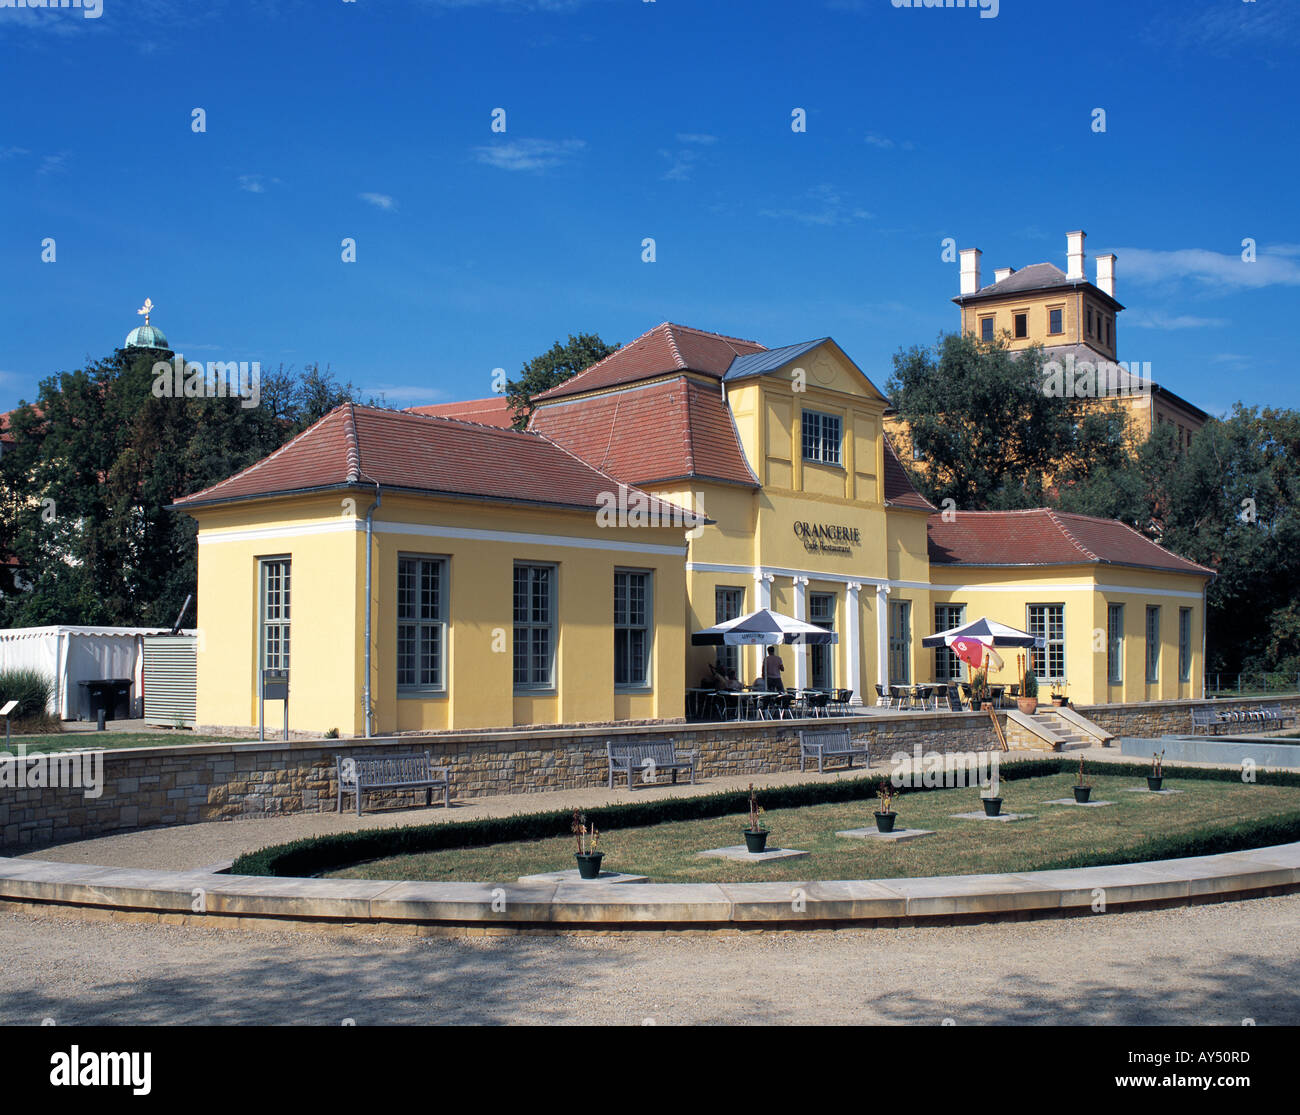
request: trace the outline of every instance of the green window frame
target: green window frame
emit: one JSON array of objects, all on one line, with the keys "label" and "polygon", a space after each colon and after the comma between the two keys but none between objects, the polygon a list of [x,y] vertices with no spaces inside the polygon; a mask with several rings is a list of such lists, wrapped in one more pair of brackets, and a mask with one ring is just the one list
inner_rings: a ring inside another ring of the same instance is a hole
[{"label": "green window frame", "polygon": [[651,572],[640,570],[614,570],[614,682],[617,689],[649,689],[651,685],[651,667],[653,643],[653,584]]},{"label": "green window frame", "polygon": [[513,666],[514,690],[524,692],[547,691],[555,689],[556,625],[556,594],[557,566],[550,564],[515,563],[514,572],[513,611]]},{"label": "green window frame", "polygon": [[259,589],[260,651],[261,669],[287,671],[290,663],[291,635],[291,558],[286,556],[259,558]]}]

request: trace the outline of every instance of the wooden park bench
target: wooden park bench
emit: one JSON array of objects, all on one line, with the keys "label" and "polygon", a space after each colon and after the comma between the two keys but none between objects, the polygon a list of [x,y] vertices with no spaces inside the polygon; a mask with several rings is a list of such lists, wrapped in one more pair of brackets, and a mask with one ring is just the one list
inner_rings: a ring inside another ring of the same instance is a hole
[{"label": "wooden park bench", "polygon": [[337,812],[341,812],[344,792],[355,794],[357,815],[362,814],[362,794],[369,791],[422,788],[426,790],[426,806],[431,805],[433,789],[439,788],[443,791],[444,807],[449,808],[450,767],[433,767],[430,752],[383,757],[367,758],[336,756],[338,787]]},{"label": "wooden park bench", "polygon": [[1219,710],[1209,706],[1193,706],[1191,710],[1193,734],[1203,730],[1211,734],[1218,734],[1219,729],[1228,721]]},{"label": "wooden park bench", "polygon": [[690,783],[694,786],[697,760],[697,751],[677,752],[671,740],[648,740],[634,741],[607,741],[607,756],[609,765],[608,788],[614,788],[615,773],[622,772],[627,776],[629,790],[635,788],[634,771],[643,772],[642,783],[648,784],[655,779],[660,771],[670,771],[672,783],[676,784],[678,771],[688,771],[690,776]]},{"label": "wooden park bench", "polygon": [[848,730],[839,731],[800,731],[800,771],[804,770],[807,759],[816,756],[819,772],[824,771],[824,763],[827,758],[845,758],[851,770],[854,756],[861,756],[865,763],[869,763],[868,747],[865,743],[855,744]]}]

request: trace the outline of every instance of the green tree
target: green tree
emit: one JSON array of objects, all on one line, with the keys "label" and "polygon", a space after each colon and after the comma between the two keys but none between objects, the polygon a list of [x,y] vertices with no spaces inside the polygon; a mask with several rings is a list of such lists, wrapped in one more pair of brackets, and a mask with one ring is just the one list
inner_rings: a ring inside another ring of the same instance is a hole
[{"label": "green tree", "polygon": [[91,623],[169,626],[196,585],[197,557],[195,521],[167,508],[175,498],[205,488],[268,455],[293,433],[292,425],[263,406],[244,407],[240,398],[169,398],[154,395],[154,364],[172,355],[158,350],[124,349],[83,369],[49,377],[41,383],[35,405],[21,405],[10,420],[14,443],[0,460],[0,546],[19,563],[22,591],[10,580],[0,604],[0,619],[8,626]]},{"label": "green tree", "polygon": [[969,335],[946,334],[933,349],[914,347],[894,355],[894,374],[886,387],[899,418],[908,426],[914,447],[923,455],[926,468],[915,470],[914,480],[936,506],[951,498],[960,510],[1005,509],[1043,505],[1046,485],[1064,473],[1077,483],[1103,469],[1122,465],[1127,453],[1124,417],[1117,406],[1100,407],[1080,399],[1051,396],[1044,389],[1044,351],[1038,346],[1012,353],[1003,340],[983,342]]},{"label": "green tree", "polygon": [[514,415],[514,428],[525,429],[534,410],[532,399],[537,395],[563,382],[618,350],[619,346],[606,344],[597,334],[582,333],[576,336],[570,334],[566,344],[556,343],[546,352],[523,365],[519,378],[507,381],[505,386],[510,408]]}]

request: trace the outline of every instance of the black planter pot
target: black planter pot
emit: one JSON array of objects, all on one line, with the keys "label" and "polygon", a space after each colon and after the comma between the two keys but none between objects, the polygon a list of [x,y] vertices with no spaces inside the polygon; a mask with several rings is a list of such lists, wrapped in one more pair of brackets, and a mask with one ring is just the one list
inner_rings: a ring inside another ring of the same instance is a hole
[{"label": "black planter pot", "polygon": [[743,832],[748,852],[754,854],[758,854],[765,851],[768,834],[768,830],[760,830],[756,831],[745,829]]},{"label": "black planter pot", "polygon": [[985,815],[989,817],[995,817],[1000,815],[1002,803],[1002,797],[987,797],[982,799]]},{"label": "black planter pot", "polygon": [[577,861],[580,878],[589,880],[598,878],[601,870],[601,863],[604,853],[588,853],[590,854],[574,853]]},{"label": "black planter pot", "polygon": [[877,811],[874,814],[879,833],[893,833],[897,814],[892,811],[886,813]]},{"label": "black planter pot", "polygon": [[1153,792],[1161,790],[1163,780],[1163,776],[1147,776],[1148,789]]},{"label": "black planter pot", "polygon": [[1092,786],[1086,786],[1082,787],[1076,786],[1073,790],[1076,803],[1083,804],[1089,802]]}]

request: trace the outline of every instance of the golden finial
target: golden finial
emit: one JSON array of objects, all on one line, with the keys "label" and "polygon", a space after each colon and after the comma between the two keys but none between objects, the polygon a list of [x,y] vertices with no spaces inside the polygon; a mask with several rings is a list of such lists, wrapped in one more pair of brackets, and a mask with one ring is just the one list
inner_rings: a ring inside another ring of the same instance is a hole
[{"label": "golden finial", "polygon": [[136,313],[145,316],[145,325],[149,326],[149,317],[154,307],[151,299],[146,298],[144,305]]}]

